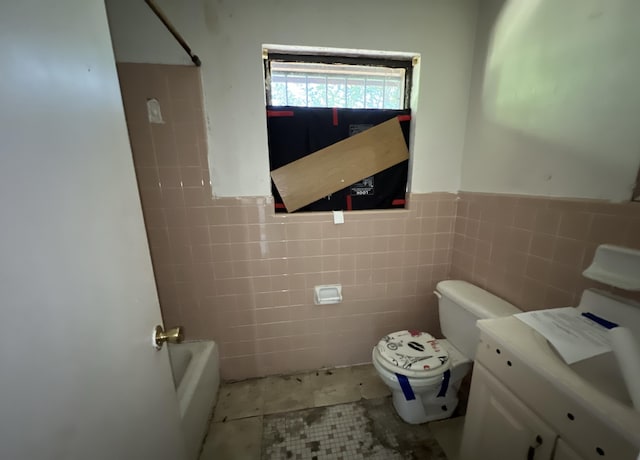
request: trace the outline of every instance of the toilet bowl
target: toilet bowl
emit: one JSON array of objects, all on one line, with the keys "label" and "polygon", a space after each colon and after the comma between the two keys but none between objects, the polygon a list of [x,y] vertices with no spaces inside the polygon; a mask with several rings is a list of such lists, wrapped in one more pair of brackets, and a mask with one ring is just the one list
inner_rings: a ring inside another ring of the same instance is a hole
[{"label": "toilet bowl", "polygon": [[393,332],[383,337],[372,350],[372,362],[382,381],[391,389],[393,404],[399,416],[407,423],[418,424],[450,417],[457,406],[460,384],[471,368],[479,336],[475,323],[477,319],[505,316],[520,312],[516,307],[480,288],[464,281],[449,280],[438,283],[435,293],[438,298],[441,328],[446,339],[437,339],[427,332],[408,330]]},{"label": "toilet bowl", "polygon": [[[410,335],[411,331],[401,331],[385,336],[373,350],[372,361],[375,368],[382,380],[391,390],[393,404],[397,412],[404,421],[411,424],[417,424],[450,417],[458,403],[458,392],[461,382],[471,368],[472,362],[451,346],[447,340],[436,340],[428,333],[420,333],[421,337],[437,345],[439,349],[438,358],[443,360],[443,364],[427,371],[414,370],[410,372],[400,365],[395,364],[380,351],[380,347],[386,347],[391,337],[396,339]],[[411,389],[413,396],[408,392],[407,388]]]}]

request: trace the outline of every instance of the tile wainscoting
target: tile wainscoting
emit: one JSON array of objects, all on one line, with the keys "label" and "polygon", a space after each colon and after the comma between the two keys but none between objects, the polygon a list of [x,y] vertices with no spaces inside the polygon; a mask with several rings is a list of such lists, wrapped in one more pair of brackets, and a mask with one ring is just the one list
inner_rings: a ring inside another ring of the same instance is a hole
[{"label": "tile wainscoting", "polygon": [[[198,337],[213,337],[221,343],[224,376],[236,378],[368,362],[373,345],[387,332],[410,327],[438,332],[437,305],[433,290],[437,282],[447,277],[451,258],[456,195],[448,194],[411,195],[409,210],[351,212],[346,215],[344,224],[334,225],[330,213],[274,215],[272,200],[265,198],[213,199],[210,207],[199,208],[208,216],[209,248],[191,246],[191,251],[208,250],[210,259],[188,265],[182,264],[165,265],[161,270],[172,271],[174,277],[164,280],[164,284],[172,282],[176,290],[169,293],[178,305],[180,320]],[[344,300],[341,304],[317,306],[313,304],[313,289],[316,285],[342,283]]]},{"label": "tile wainscoting", "polygon": [[577,305],[583,290],[590,287],[596,287],[639,300],[640,296],[618,291],[582,277],[582,272],[591,262],[597,245],[606,243],[640,249],[640,203],[612,203],[601,201],[461,192],[457,204],[453,255],[450,277],[471,281],[525,310]]},{"label": "tile wainscoting", "polygon": [[[439,280],[456,278],[468,280],[526,309],[575,304],[583,287],[595,285],[580,278],[598,243],[614,243],[640,248],[640,203],[623,204],[474,193],[443,193],[409,194],[406,210],[362,211],[345,213],[345,224],[334,225],[331,213],[275,214],[271,197],[212,198],[199,70],[195,67],[142,64],[118,64],[118,68],[137,177],[163,317],[166,325],[184,325],[188,339],[212,339],[220,343],[223,378],[230,380],[369,362],[373,345],[385,334],[399,329],[416,328],[439,334],[436,298],[432,293]],[[313,299],[314,285],[342,283],[344,301],[337,305],[314,306]],[[145,105],[151,97],[160,101],[164,124],[149,124]]]}]

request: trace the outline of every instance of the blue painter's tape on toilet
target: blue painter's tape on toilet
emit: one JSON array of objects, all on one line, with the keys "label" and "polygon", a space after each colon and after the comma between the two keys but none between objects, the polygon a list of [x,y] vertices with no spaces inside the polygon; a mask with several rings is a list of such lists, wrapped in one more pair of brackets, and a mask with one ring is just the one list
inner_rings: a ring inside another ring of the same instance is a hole
[{"label": "blue painter's tape on toilet", "polygon": [[451,375],[451,374],[450,370],[448,370],[443,373],[443,378],[439,392],[436,397],[445,397],[447,392]]},{"label": "blue painter's tape on toilet", "polygon": [[406,400],[408,401],[416,399],[408,379],[406,376],[395,373],[404,395]]}]

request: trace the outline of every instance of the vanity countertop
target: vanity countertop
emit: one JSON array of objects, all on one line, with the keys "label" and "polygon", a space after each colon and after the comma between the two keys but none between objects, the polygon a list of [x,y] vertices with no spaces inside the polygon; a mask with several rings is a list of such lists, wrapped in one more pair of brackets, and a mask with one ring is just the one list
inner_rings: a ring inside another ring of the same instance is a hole
[{"label": "vanity countertop", "polygon": [[633,409],[628,395],[621,385],[619,369],[612,354],[603,355],[581,363],[577,363],[571,366],[567,365],[543,336],[518,319],[512,316],[494,319],[480,320],[476,323],[482,332],[535,372],[549,382],[575,404],[587,411],[612,430],[640,449],[640,413]]}]

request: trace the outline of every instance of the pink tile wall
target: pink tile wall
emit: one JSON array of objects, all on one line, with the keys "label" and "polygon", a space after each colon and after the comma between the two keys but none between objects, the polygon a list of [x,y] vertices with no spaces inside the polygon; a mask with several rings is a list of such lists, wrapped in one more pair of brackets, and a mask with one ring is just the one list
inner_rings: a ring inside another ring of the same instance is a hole
[{"label": "pink tile wall", "polygon": [[[640,203],[613,203],[591,200],[552,199],[539,197],[503,195],[462,192],[459,195],[451,272],[451,277],[467,280],[484,288],[526,310],[576,305],[583,290],[588,287],[609,288],[583,278],[581,273],[591,262],[597,245],[607,243],[640,249]],[[624,296],[640,300],[640,296],[618,291]]]},{"label": "pink tile wall", "polygon": [[[366,362],[370,361],[371,348],[384,334],[401,328],[414,327],[438,332],[435,297],[431,294],[436,282],[445,278],[449,270],[454,216],[454,196],[446,193],[411,197],[410,211],[347,212],[344,225],[333,225],[330,213],[274,215],[271,199],[218,199],[208,208],[213,272],[212,285],[214,292],[200,296],[200,309],[192,321],[199,336],[216,338],[221,343],[225,376],[233,378]],[[313,287],[317,285],[342,283],[344,302],[338,305],[318,306],[313,305]],[[199,322],[203,310],[211,317],[212,323]]]},{"label": "pink tile wall", "polygon": [[[330,213],[275,215],[270,197],[211,199],[199,70],[194,67],[136,64],[118,65],[134,160],[162,310],[166,325],[184,324],[189,339],[214,339],[220,344],[223,378],[235,379],[370,361],[371,348],[385,333],[413,326],[439,335],[436,300],[432,293],[438,281],[449,278],[467,279],[527,310],[576,304],[583,288],[598,285],[580,277],[600,242],[640,248],[640,205],[469,193],[411,194],[408,209],[346,213],[344,225],[333,225]],[[339,305],[313,306],[313,285],[342,283],[345,302]],[[159,99],[165,124],[149,124],[146,114],[146,99]]]},{"label": "pink tile wall", "polygon": [[[234,379],[370,361],[371,348],[385,333],[409,327],[423,329],[438,334],[437,305],[432,292],[437,282],[449,276],[456,206],[454,194],[438,193],[410,196],[408,210],[346,213],[344,225],[333,225],[331,213],[275,215],[270,197],[211,199],[199,74],[195,67],[134,64],[120,64],[118,68],[156,279],[165,324],[184,324],[189,339],[215,339],[221,346],[223,378]],[[313,306],[314,285],[342,283],[344,303],[326,306]],[[146,119],[146,98],[158,98],[162,107],[165,123],[151,126]]]}]

